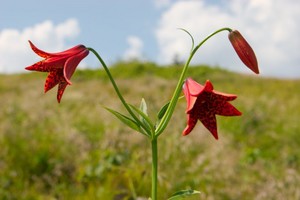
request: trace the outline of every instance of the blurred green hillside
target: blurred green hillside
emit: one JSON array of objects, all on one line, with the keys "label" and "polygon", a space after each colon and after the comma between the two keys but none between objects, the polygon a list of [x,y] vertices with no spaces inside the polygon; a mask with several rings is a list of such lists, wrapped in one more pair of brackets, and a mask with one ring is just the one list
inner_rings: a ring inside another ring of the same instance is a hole
[{"label": "blurred green hillside", "polygon": [[[150,196],[151,182],[151,164],[150,145],[145,137],[130,130],[104,109],[102,105],[125,112],[103,70],[77,70],[72,79],[73,85],[67,88],[60,104],[56,100],[56,87],[44,95],[43,90],[46,73],[33,73],[13,75],[0,75],[0,199],[7,200],[86,200],[103,199],[107,200],[136,199],[146,199]],[[209,78],[217,91],[236,94],[239,96],[232,104],[244,114],[240,117],[218,117],[219,141],[215,140],[200,122],[190,135],[183,137],[181,133],[186,124],[185,107],[185,99],[180,100],[176,108],[174,116],[165,132],[159,139],[159,199],[165,199],[178,190],[191,188],[201,191],[200,199],[244,200],[287,199],[300,199],[300,80],[282,80],[249,75],[237,74],[214,67],[197,66],[189,68],[188,75],[202,84]],[[143,97],[147,101],[150,117],[155,118],[156,113],[171,97],[182,68],[178,66],[160,67],[152,63],[116,63],[111,69],[111,71],[127,101],[137,106]]]}]

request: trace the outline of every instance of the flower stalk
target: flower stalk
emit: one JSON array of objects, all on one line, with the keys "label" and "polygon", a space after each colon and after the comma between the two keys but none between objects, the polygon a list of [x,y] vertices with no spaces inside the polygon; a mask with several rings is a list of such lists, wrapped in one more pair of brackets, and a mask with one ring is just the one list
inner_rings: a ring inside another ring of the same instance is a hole
[{"label": "flower stalk", "polygon": [[[189,57],[184,66],[182,71],[178,82],[172,97],[170,101],[170,103],[167,109],[165,114],[162,118],[155,131],[155,133],[158,137],[164,131],[168,124],[174,111],[179,98],[180,94],[182,90],[182,86],[184,82],[186,76],[187,70],[191,61],[193,57],[197,51],[208,39],[222,31],[227,31],[231,32],[233,30],[232,29],[225,27],[226,28],[222,28],[214,32],[208,36],[193,49],[192,50]],[[191,36],[193,42],[193,39],[191,35],[186,31],[183,29],[186,32]]]},{"label": "flower stalk", "polygon": [[147,127],[142,123],[132,110],[123,97],[117,85],[106,64],[99,54],[92,48],[88,47],[87,49],[93,53],[98,59],[102,65],[106,72],[112,84],[114,89],[123,105],[128,112],[133,118],[134,120],[138,122],[147,133],[148,136],[152,134],[151,133]]},{"label": "flower stalk", "polygon": [[[194,40],[191,34],[184,29],[181,29],[191,37],[192,42],[192,46],[190,54],[184,66],[170,101],[159,111],[157,123],[153,123],[148,116],[146,102],[142,100],[140,108],[128,104],[122,95],[109,69],[104,61],[98,53],[92,48],[87,48],[83,45],[79,45],[65,51],[57,53],[47,53],[37,48],[30,42],[32,50],[45,59],[25,68],[28,70],[40,71],[49,73],[45,84],[45,93],[58,84],[58,89],[57,100],[60,101],[66,86],[71,84],[70,79],[80,61],[86,57],[91,52],[95,55],[103,67],[119,99],[131,117],[129,117],[111,109],[105,108],[128,126],[137,131],[145,135],[151,142],[152,166],[151,180],[152,184],[151,189],[151,200],[157,200],[158,194],[158,138],[166,128],[173,114],[183,88],[187,103],[187,108],[186,113],[188,116],[188,123],[186,128],[183,132],[183,135],[187,135],[193,130],[198,118],[217,140],[218,138],[215,115],[234,116],[242,114],[230,104],[227,102],[234,100],[236,96],[215,91],[208,79],[204,87],[191,79],[185,81],[188,68],[193,57],[199,48],[209,39],[213,36],[223,31],[229,31],[229,39],[236,52],[244,64],[253,71],[258,74],[259,72],[256,58],[253,50],[247,42],[238,31],[232,31],[232,29],[226,27],[218,30],[209,35],[196,46],[194,46]],[[174,194],[170,199],[174,199],[199,193],[198,191],[192,190],[184,190]]]},{"label": "flower stalk", "polygon": [[151,140],[152,156],[152,183],[151,194],[152,200],[157,200],[157,192],[158,184],[157,186],[158,180],[158,153],[157,142],[157,138],[155,138]]}]

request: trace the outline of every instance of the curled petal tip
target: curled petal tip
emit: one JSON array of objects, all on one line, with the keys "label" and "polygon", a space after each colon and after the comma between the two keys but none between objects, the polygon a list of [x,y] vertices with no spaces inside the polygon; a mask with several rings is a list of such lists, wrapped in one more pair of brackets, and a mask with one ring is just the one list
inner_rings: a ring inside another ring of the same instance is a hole
[{"label": "curled petal tip", "polygon": [[32,40],[28,40],[28,41],[30,45],[31,49],[35,51],[37,48],[31,41]]},{"label": "curled petal tip", "polygon": [[24,69],[31,71],[40,71],[40,67],[39,67],[42,62],[37,62],[39,63],[36,63],[30,66],[28,66]]},{"label": "curled petal tip", "polygon": [[210,80],[206,80],[205,86],[205,90],[208,91],[212,91],[214,89],[212,83],[211,84]]},{"label": "curled petal tip", "polygon": [[217,141],[218,139],[218,135],[215,136],[214,134],[214,137]]},{"label": "curled petal tip", "polygon": [[184,130],[182,133],[183,136],[187,136],[190,132],[191,131]]},{"label": "curled petal tip", "polygon": [[189,134],[192,130],[194,128],[190,128],[192,127],[188,124],[184,130],[183,129],[182,135],[185,136]]},{"label": "curled petal tip", "polygon": [[27,70],[31,70],[32,68],[32,66],[29,66],[24,68]]}]

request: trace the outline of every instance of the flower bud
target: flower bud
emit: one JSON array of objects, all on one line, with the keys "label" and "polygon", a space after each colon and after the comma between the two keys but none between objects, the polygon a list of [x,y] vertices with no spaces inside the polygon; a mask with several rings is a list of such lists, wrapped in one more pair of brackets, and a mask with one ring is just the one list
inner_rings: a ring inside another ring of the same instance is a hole
[{"label": "flower bud", "polygon": [[259,72],[257,60],[254,52],[250,45],[248,43],[240,33],[236,30],[234,30],[229,33],[228,37],[232,45],[242,62],[250,69],[254,72],[254,73],[259,74]]}]

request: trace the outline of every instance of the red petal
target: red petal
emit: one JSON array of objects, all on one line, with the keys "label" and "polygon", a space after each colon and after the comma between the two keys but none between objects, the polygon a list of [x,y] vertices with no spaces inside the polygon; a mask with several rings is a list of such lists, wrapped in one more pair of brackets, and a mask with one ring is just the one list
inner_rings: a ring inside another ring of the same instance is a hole
[{"label": "red petal", "polygon": [[68,84],[64,81],[62,82],[60,82],[58,87],[57,98],[58,103],[60,103],[61,99],[65,89],[66,88]]},{"label": "red petal", "polygon": [[58,72],[50,72],[47,77],[46,80],[44,88],[44,91],[45,93],[51,89],[59,83],[60,78]]},{"label": "red petal", "polygon": [[197,97],[203,90],[204,92],[204,87],[190,78],[188,78],[185,82],[183,87],[183,91],[186,98],[187,104],[186,112],[189,113],[187,112],[191,111],[194,106],[197,99]]},{"label": "red petal", "polygon": [[67,57],[75,55],[85,50],[87,50],[88,51],[86,47],[83,45],[78,45],[74,47],[73,47],[61,52],[55,53],[51,53],[52,56],[69,56]]},{"label": "red petal", "polygon": [[222,105],[222,107],[216,110],[215,113],[216,114],[224,116],[239,116],[243,114],[234,107],[234,106],[227,102],[226,103]]},{"label": "red petal", "polygon": [[202,123],[211,133],[214,137],[216,139],[218,139],[217,127],[216,118],[214,114],[212,113],[206,113],[204,114],[203,112],[203,115],[199,116],[199,119]]},{"label": "red petal", "polygon": [[47,58],[51,56],[51,54],[46,52],[39,49],[29,40],[28,42],[29,42],[32,49],[36,54],[44,58]]},{"label": "red petal", "polygon": [[66,57],[51,57],[36,63],[32,65],[25,68],[26,70],[35,71],[45,72],[56,71],[60,68],[62,69],[66,59]]},{"label": "red petal", "polygon": [[197,96],[203,91],[204,87],[192,79],[190,78],[188,78],[185,82],[185,84],[188,89],[190,95]]},{"label": "red petal", "polygon": [[49,72],[49,70],[45,65],[45,60],[43,60],[41,61],[36,63],[32,65],[25,68],[26,70],[35,71],[45,72]]},{"label": "red petal", "polygon": [[70,56],[74,54],[76,54],[86,49],[87,48],[83,45],[78,45],[76,46],[61,52],[55,53],[50,53],[43,51],[38,48],[30,41],[29,42],[31,47],[34,52],[38,55],[44,58],[54,57],[59,56]]},{"label": "red petal", "polygon": [[72,84],[70,80],[72,76],[78,65],[81,61],[83,59],[89,54],[89,52],[86,48],[85,50],[76,55],[69,58],[66,62],[64,66],[64,76],[67,83],[71,85]]},{"label": "red petal", "polygon": [[210,92],[213,90],[213,86],[211,82],[208,80],[207,80],[205,84],[204,89],[205,91]]},{"label": "red petal", "polygon": [[194,117],[196,116],[190,116],[192,115],[188,114],[187,119],[187,125],[183,132],[183,136],[185,136],[189,134],[194,128],[196,124],[198,119],[196,118]]},{"label": "red petal", "polygon": [[216,91],[213,91],[214,96],[216,96],[216,98],[221,99],[225,101],[231,101],[237,98],[237,95],[232,94],[228,94]]},{"label": "red petal", "polygon": [[197,99],[197,97],[195,96],[191,96],[190,93],[189,89],[186,83],[185,83],[183,87],[183,91],[187,102],[187,106],[186,111],[187,113],[193,108],[195,103]]}]

